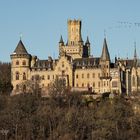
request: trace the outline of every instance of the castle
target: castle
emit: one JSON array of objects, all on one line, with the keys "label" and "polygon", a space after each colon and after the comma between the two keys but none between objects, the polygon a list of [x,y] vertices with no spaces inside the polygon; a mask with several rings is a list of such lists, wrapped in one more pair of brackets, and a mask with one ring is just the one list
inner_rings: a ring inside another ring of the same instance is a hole
[{"label": "castle", "polygon": [[90,53],[90,42],[88,37],[84,44],[81,33],[82,22],[79,20],[68,20],[68,42],[64,43],[62,35],[59,42],[59,55],[58,59],[53,59],[49,56],[47,60],[41,60],[35,56],[28,53],[21,39],[15,50],[11,55],[11,81],[13,88],[12,95],[18,94],[22,92],[26,92],[32,89],[36,86],[36,80],[39,84],[39,88],[42,92],[47,94],[47,91],[51,83],[55,81],[56,78],[62,79],[67,87],[68,87],[72,90],[79,91],[89,90],[95,93],[100,94],[108,92],[119,94],[124,93],[129,94],[132,92],[136,92],[140,90],[140,62],[137,57],[136,47],[134,53],[134,59],[129,59],[123,60],[125,59],[116,58],[114,63],[111,62],[106,38],[104,38],[102,51],[100,57],[93,57]]}]

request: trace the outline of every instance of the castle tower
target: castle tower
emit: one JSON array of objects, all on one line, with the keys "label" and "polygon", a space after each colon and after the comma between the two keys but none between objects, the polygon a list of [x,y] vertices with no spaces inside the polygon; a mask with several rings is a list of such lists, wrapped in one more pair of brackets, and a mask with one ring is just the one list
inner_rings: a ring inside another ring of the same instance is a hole
[{"label": "castle tower", "polygon": [[28,53],[22,41],[20,40],[14,52],[10,55],[12,63],[11,64],[11,74],[12,82],[11,80],[13,87],[13,94],[16,93],[16,94],[22,92],[26,92],[26,85],[24,84],[29,78],[30,67],[30,63],[31,55],[29,54]]},{"label": "castle tower", "polygon": [[100,60],[101,69],[102,73],[101,77],[102,83],[102,88],[103,88],[102,92],[110,92],[110,55],[108,49],[106,38],[104,38],[103,49],[102,50],[102,54]]},{"label": "castle tower", "polygon": [[83,43],[81,33],[81,21],[79,20],[68,20],[68,45],[74,45],[72,46],[77,45],[78,45]]}]

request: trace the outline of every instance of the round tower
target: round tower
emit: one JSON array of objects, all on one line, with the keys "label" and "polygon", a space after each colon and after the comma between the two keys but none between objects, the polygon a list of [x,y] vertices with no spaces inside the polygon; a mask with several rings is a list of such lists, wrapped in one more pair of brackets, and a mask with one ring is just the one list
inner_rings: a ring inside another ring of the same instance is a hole
[{"label": "round tower", "polygon": [[13,90],[12,94],[17,94],[22,92],[26,92],[27,88],[26,87],[26,81],[29,80],[30,70],[30,63],[31,55],[29,54],[28,53],[24,45],[21,40],[20,40],[14,52],[10,55],[11,59],[11,82],[13,86]]}]

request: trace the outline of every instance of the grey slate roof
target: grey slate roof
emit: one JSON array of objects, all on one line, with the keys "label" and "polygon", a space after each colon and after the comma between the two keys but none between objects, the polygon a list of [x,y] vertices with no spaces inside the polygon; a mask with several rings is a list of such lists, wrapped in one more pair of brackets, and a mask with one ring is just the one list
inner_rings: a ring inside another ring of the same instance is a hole
[{"label": "grey slate roof", "polygon": [[[53,61],[45,60],[37,60],[33,67],[31,68],[40,69],[53,69]],[[59,60],[55,60],[55,62],[57,61]]]},{"label": "grey slate roof", "polygon": [[14,53],[19,54],[28,54],[28,53],[22,41],[20,40],[14,52]]},{"label": "grey slate roof", "polygon": [[88,36],[87,37],[86,44],[90,44]]},{"label": "grey slate roof", "polygon": [[110,62],[110,57],[107,44],[106,39],[105,37],[104,39],[103,47],[102,51],[101,60],[109,60]]},{"label": "grey slate roof", "polygon": [[61,35],[59,43],[64,43],[63,40],[62,35]]},{"label": "grey slate roof", "polygon": [[100,58],[81,58],[73,60],[73,65],[74,63],[75,68],[80,68],[84,67],[89,68],[96,68],[100,67],[99,62],[100,64]]}]

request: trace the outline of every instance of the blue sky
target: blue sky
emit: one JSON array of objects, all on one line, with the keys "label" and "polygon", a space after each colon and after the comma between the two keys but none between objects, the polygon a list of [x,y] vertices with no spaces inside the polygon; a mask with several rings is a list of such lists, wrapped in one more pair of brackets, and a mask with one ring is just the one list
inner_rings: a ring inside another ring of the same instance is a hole
[{"label": "blue sky", "polygon": [[114,59],[115,55],[121,57],[126,58],[127,56],[132,58],[134,50],[134,40],[137,44],[138,57],[140,53],[140,7],[140,0],[0,0],[0,61],[10,61],[10,55],[14,50],[19,40],[21,32],[23,36],[22,39],[29,53],[33,55],[37,55],[41,59],[46,59],[50,56],[57,58],[58,54],[58,44],[61,34],[65,42],[67,41],[67,19],[82,19],[82,36],[84,41],[86,40],[86,36],[88,35],[91,43],[91,54],[94,56],[100,56],[103,44],[104,34],[104,30],[106,30],[106,36],[111,58]]}]

